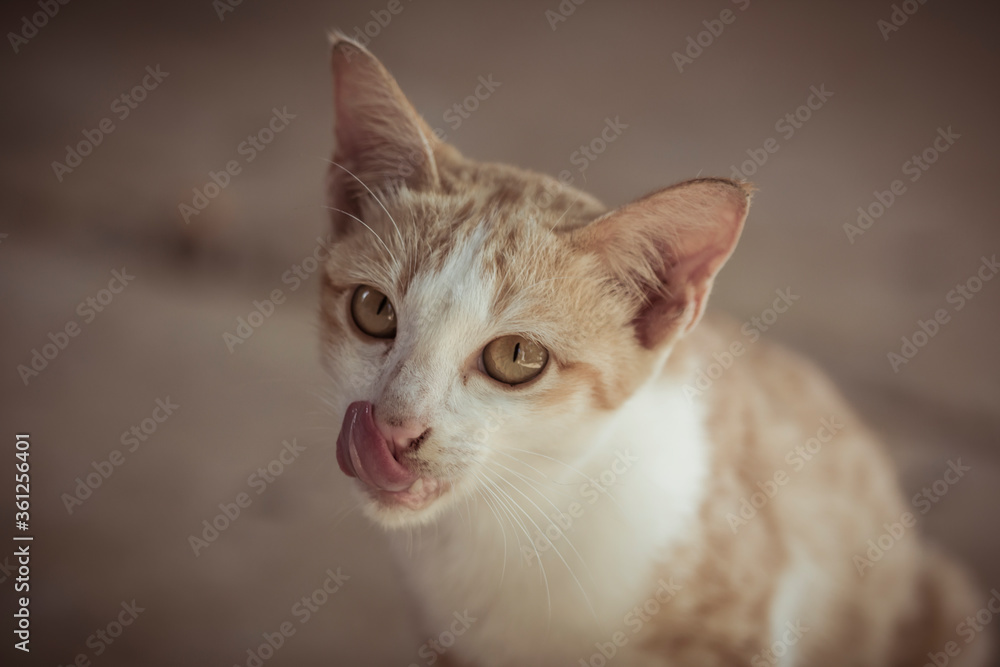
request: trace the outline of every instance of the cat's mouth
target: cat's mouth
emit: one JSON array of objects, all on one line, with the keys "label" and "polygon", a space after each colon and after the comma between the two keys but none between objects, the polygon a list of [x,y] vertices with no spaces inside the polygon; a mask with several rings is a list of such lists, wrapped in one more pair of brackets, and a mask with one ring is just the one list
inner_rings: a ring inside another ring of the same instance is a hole
[{"label": "cat's mouth", "polygon": [[358,478],[373,499],[384,505],[405,507],[415,510],[425,507],[445,491],[447,485],[434,478],[416,472],[394,451],[392,446],[380,432],[374,422],[371,402],[355,402],[348,407],[337,442],[337,460],[342,471],[348,476]]},{"label": "cat's mouth", "polygon": [[393,507],[401,506],[414,510],[423,509],[443,493],[446,485],[432,477],[418,477],[408,489],[401,491],[387,491],[368,487],[368,492],[371,497],[384,506]]}]

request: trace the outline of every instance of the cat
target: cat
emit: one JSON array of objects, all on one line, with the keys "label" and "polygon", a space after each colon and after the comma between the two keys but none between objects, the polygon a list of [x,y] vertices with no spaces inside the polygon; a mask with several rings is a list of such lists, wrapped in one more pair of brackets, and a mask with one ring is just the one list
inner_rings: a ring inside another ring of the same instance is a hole
[{"label": "cat", "polygon": [[[704,310],[714,279],[737,245],[753,194],[749,183],[704,177],[676,184],[609,212],[597,199],[546,176],[503,165],[471,162],[429,130],[383,65],[360,44],[336,33],[332,38],[335,149],[327,176],[334,245],[322,276],[320,317],[323,364],[333,382],[331,406],[343,419],[336,444],[339,465],[357,491],[366,515],[387,529],[426,642],[419,650],[419,663],[474,667],[607,665],[922,665],[941,655],[952,665],[983,665],[988,638],[965,644],[959,624],[982,605],[962,569],[927,543],[914,526],[887,455],[820,372],[795,354],[763,341],[738,351],[739,325]],[[694,378],[727,353],[706,384]]]}]

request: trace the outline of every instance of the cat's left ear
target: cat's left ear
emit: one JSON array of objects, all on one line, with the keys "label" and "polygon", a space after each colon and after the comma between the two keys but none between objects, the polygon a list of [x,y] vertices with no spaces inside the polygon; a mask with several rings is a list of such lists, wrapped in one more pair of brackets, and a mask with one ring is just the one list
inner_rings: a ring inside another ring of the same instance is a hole
[{"label": "cat's left ear", "polygon": [[748,212],[752,190],[748,184],[724,179],[697,179],[661,190],[609,213],[576,233],[575,242],[598,256],[614,281],[636,304],[633,323],[638,341],[647,349],[655,349],[692,329],[702,316],[715,277],[735,248]]},{"label": "cat's left ear", "polygon": [[[413,189],[433,189],[440,183],[435,151],[446,149],[415,110],[388,71],[376,57],[361,45],[339,34],[331,35],[331,63],[334,86],[334,129],[336,144],[329,182],[330,199],[334,207],[357,214],[356,199],[367,195],[366,186],[376,191],[403,184]],[[339,226],[336,214],[334,218],[335,232]]]}]

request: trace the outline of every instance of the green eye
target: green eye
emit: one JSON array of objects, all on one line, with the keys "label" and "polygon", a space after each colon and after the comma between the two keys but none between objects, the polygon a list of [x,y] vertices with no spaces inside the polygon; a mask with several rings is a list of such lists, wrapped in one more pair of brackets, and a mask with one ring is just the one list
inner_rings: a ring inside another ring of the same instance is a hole
[{"label": "green eye", "polygon": [[547,364],[548,352],[544,347],[519,335],[509,335],[494,340],[485,347],[482,357],[486,372],[498,381],[513,385],[524,383],[538,376]]},{"label": "green eye", "polygon": [[396,333],[396,315],[393,307],[387,296],[383,293],[370,286],[362,285],[357,288],[353,296],[351,306],[351,313],[354,320],[359,329],[370,336],[377,338],[394,338]]}]

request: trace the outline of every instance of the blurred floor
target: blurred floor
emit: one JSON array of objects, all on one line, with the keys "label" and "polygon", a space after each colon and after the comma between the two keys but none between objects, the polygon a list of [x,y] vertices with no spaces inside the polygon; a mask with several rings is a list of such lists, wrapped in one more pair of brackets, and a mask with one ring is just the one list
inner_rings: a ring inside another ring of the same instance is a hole
[{"label": "blurred floor", "polygon": [[[266,665],[409,665],[421,643],[378,532],[352,509],[332,448],[340,419],[323,414],[315,332],[315,276],[295,292],[281,276],[310,254],[324,227],[321,160],[330,150],[330,99],[324,31],[335,26],[350,34],[386,12],[389,3],[243,2],[222,17],[205,1],[156,5],[70,2],[17,51],[0,58],[3,79],[0,238],[2,421],[5,433],[32,433],[35,553],[32,603],[38,664],[67,664],[84,652],[98,665],[247,664],[247,652],[290,619],[297,629]],[[403,3],[370,42],[428,121],[470,156],[570,175],[611,206],[697,173],[725,176],[751,159],[747,175],[760,189],[739,251],[716,285],[715,304],[744,319],[762,315],[782,288],[802,297],[766,332],[822,362],[874,427],[886,435],[911,495],[940,477],[949,460],[960,459],[973,470],[921,519],[925,530],[974,567],[984,590],[1000,586],[1000,537],[993,514],[1000,498],[1000,354],[1000,280],[989,282],[959,311],[947,295],[1000,249],[994,190],[998,136],[996,6],[964,2],[929,2],[884,39],[878,21],[891,19],[892,3],[586,2],[552,28],[545,12],[560,3]],[[122,432],[142,423],[166,397],[180,406],[70,515],[61,498],[119,448]],[[230,354],[222,336],[276,287],[290,298]],[[951,317],[911,361],[894,371],[886,357],[942,307]],[[252,500],[228,529],[195,556],[187,539],[245,491]],[[72,320],[81,331],[26,387],[16,370]],[[52,165],[107,116],[116,128],[59,181]],[[186,225],[179,210],[232,159],[242,171]],[[292,607],[339,569],[351,578],[304,624]],[[107,626],[132,598],[146,611],[97,657],[92,633]],[[680,72],[674,57],[728,7],[736,18]],[[136,278],[90,321],[76,309],[123,268]],[[293,439],[304,450],[258,495],[248,478]],[[169,74],[122,120],[111,104],[158,65]],[[250,162],[239,146],[268,123],[277,108],[295,116]],[[579,147],[597,137],[609,117],[629,125],[594,161],[580,160]],[[450,110],[491,74],[501,85],[458,125]],[[876,212],[896,179],[906,187],[862,235],[844,231],[862,207]],[[940,129],[960,136],[925,170],[904,164],[933,145]],[[824,87],[833,94],[792,131],[777,123]],[[0,25],[13,32],[38,5],[14,1],[0,9]]]}]

